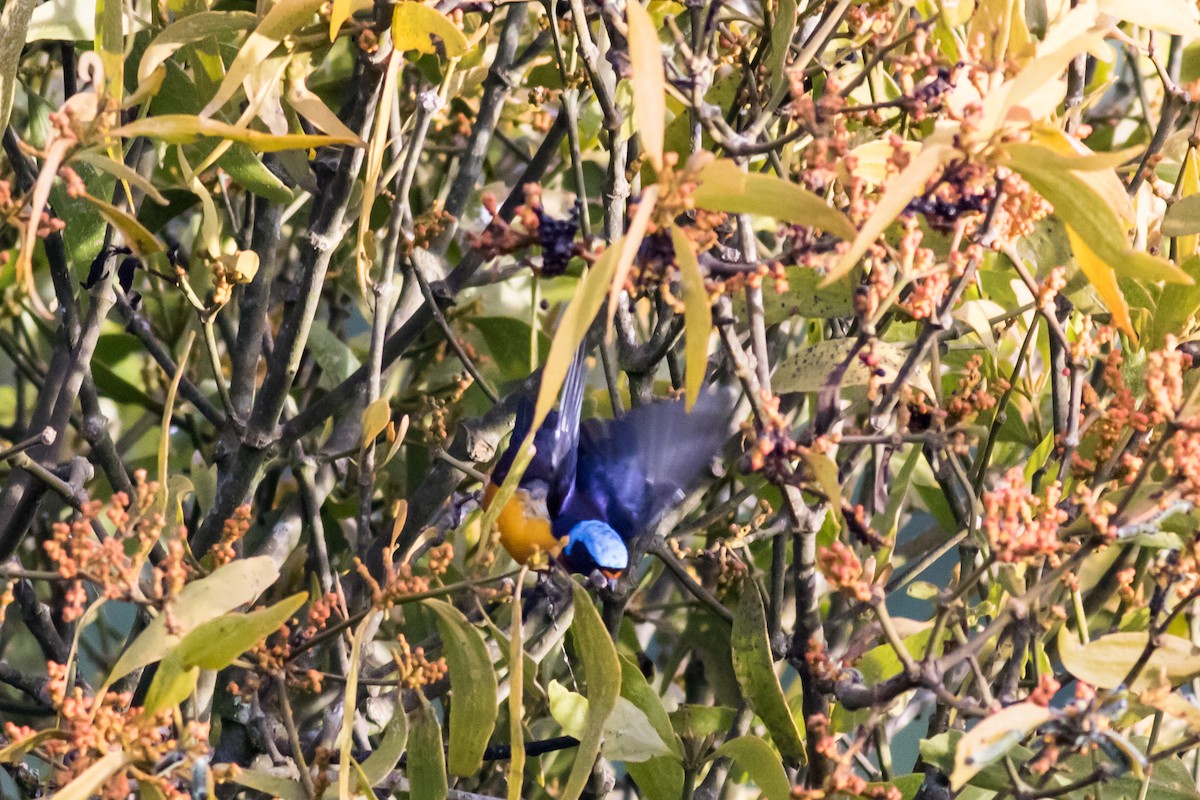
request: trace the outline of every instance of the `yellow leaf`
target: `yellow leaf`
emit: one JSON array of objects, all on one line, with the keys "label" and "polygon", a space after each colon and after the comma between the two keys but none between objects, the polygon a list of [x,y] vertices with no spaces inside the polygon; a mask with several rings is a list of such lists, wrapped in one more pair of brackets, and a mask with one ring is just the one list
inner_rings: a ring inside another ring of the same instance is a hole
[{"label": "yellow leaf", "polygon": [[817,195],[798,185],[774,176],[757,173],[746,173],[730,159],[713,160],[703,167],[697,176],[698,186],[692,198],[698,207],[734,214],[742,213],[772,217],[785,222],[814,226],[847,240],[853,239],[857,234],[857,229],[843,213],[831,207]]},{"label": "yellow leaf", "polygon": [[707,367],[708,345],[712,328],[711,302],[697,258],[691,243],[678,227],[672,226],[671,231],[676,260],[680,270],[683,290],[685,325],[685,386],[686,410],[690,411],[698,397]]},{"label": "yellow leaf", "polygon": [[632,67],[633,109],[634,120],[644,151],[656,170],[661,170],[664,148],[666,108],[665,99],[665,77],[661,48],[656,27],[651,17],[638,0],[627,0],[627,16],[629,55]]},{"label": "yellow leaf", "polygon": [[[281,0],[273,5],[253,32],[249,35],[231,64],[215,95],[201,112],[201,117],[209,117],[228,102],[256,68],[267,59],[284,38],[298,30],[310,21],[322,4],[323,0]],[[351,11],[366,4],[363,0],[354,0]]]},{"label": "yellow leaf", "polygon": [[1088,246],[1083,239],[1069,224],[1065,226],[1076,262],[1097,291],[1101,299],[1112,314],[1114,324],[1134,340],[1137,338],[1130,316],[1129,309],[1123,294],[1118,285],[1115,272],[1112,267],[1096,255]]},{"label": "yellow leaf", "polygon": [[[888,168],[896,149],[892,142],[887,139],[876,139],[853,148],[849,154],[854,160],[854,177],[866,180],[876,185],[883,183],[889,175]],[[919,154],[922,149],[921,142],[907,141],[900,142],[900,149],[911,158]]]},{"label": "yellow leaf", "polygon": [[927,181],[956,151],[951,145],[936,143],[928,146],[897,176],[888,185],[883,196],[878,202],[872,215],[857,234],[848,250],[821,283],[821,287],[830,285],[847,275],[867,251],[904,210],[913,199],[924,192]]},{"label": "yellow leaf", "polygon": [[350,4],[350,0],[332,0],[330,12],[330,42],[336,39],[342,25],[349,18],[351,11]]},{"label": "yellow leaf", "polygon": [[636,211],[627,231],[620,244],[620,256],[612,280],[607,313],[608,327],[610,331],[625,282],[642,242],[659,194],[659,185],[652,185],[643,191]]},{"label": "yellow leaf", "polygon": [[[1185,199],[1196,197],[1200,192],[1200,161],[1196,150],[1191,148],[1182,167],[1180,183],[1181,202]],[[1193,235],[1183,235],[1176,240],[1176,253],[1177,259],[1180,263],[1197,254],[1200,237]],[[1167,231],[1167,221],[1172,217],[1172,213],[1181,203],[1177,203],[1168,210],[1163,222],[1163,235],[1170,235]],[[1175,215],[1180,215],[1181,211],[1174,211]],[[1200,225],[1195,228],[1200,233]]]},{"label": "yellow leaf", "polygon": [[83,198],[94,205],[107,222],[122,233],[128,246],[137,254],[142,257],[164,252],[164,247],[151,232],[144,227],[136,218],[119,208],[88,194],[83,194]]},{"label": "yellow leaf", "polygon": [[272,152],[295,149],[307,149],[337,144],[364,146],[362,140],[357,137],[350,138],[338,136],[299,134],[274,135],[210,119],[180,114],[170,114],[140,119],[115,129],[112,133],[117,136],[128,137],[145,136],[162,140],[174,144],[188,144],[200,137],[215,137],[243,143],[260,152]]},{"label": "yellow leaf", "polygon": [[106,172],[140,190],[150,198],[159,204],[167,205],[168,201],[153,184],[139,173],[122,162],[115,160],[95,151],[81,150],[71,156],[69,163],[85,163],[100,171]]},{"label": "yellow leaf", "polygon": [[433,37],[441,39],[447,58],[460,58],[467,53],[467,40],[462,31],[440,12],[416,0],[402,0],[397,3],[393,14],[392,31],[395,49],[401,52],[413,50],[428,54],[438,54]]},{"label": "yellow leaf", "polygon": [[390,420],[391,412],[389,399],[385,397],[380,397],[365,408],[362,413],[362,446],[366,447],[374,441],[387,425]]},{"label": "yellow leaf", "polygon": [[952,791],[956,791],[962,787],[984,767],[1000,758],[1013,746],[1021,741],[1035,729],[1054,717],[1054,711],[1031,702],[1021,702],[1007,707],[985,718],[962,736],[957,745],[955,753],[955,766],[950,778]]},{"label": "yellow leaf", "polygon": [[123,3],[119,0],[95,0],[95,21],[94,50],[100,57],[103,68],[103,95],[110,101],[109,108],[120,108],[123,94],[124,72],[124,50]]},{"label": "yellow leaf", "polygon": [[374,261],[373,252],[374,240],[370,225],[371,212],[378,193],[378,181],[381,173],[390,122],[392,105],[396,94],[395,87],[404,59],[394,58],[389,60],[376,115],[376,121],[366,155],[366,166],[363,181],[362,209],[359,215],[358,236],[356,251],[356,272],[360,291],[367,295],[371,267]]},{"label": "yellow leaf", "polygon": [[1101,12],[1143,27],[1162,31],[1169,34],[1183,36],[1193,39],[1200,38],[1200,22],[1198,18],[1196,3],[1185,0],[1099,0],[1098,7]]},{"label": "yellow leaf", "polygon": [[[1141,657],[1148,640],[1148,633],[1144,631],[1119,632],[1105,635],[1082,644],[1074,633],[1064,627],[1058,637],[1059,654],[1065,669],[1076,678],[1100,689],[1113,688],[1122,684],[1133,667]],[[1171,686],[1177,686],[1200,674],[1200,647],[1181,637],[1163,634],[1159,638],[1158,645],[1130,689],[1136,692],[1159,685],[1163,676]]]},{"label": "yellow leaf", "polygon": [[[289,104],[299,113],[327,134],[350,141],[356,141],[360,138],[345,125],[329,107],[315,94],[308,89],[302,76],[296,75],[288,83],[288,88],[285,96]],[[382,126],[386,136],[387,126],[386,121]]]}]

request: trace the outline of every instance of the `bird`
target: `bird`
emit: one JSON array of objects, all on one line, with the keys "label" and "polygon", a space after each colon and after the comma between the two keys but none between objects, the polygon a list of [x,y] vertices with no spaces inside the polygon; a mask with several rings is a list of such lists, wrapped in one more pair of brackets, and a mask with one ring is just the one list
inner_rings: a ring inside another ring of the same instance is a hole
[{"label": "bird", "polygon": [[[517,563],[526,563],[541,550],[569,572],[597,577],[601,585],[612,585],[629,566],[629,550],[640,542],[668,510],[683,500],[702,480],[712,458],[729,437],[733,405],[730,391],[712,388],[703,392],[690,413],[681,399],[665,399],[644,404],[615,419],[581,420],[583,394],[586,381],[586,357],[581,347],[567,374],[559,411],[550,413],[534,438],[536,452],[515,493],[497,517],[501,543]],[[485,505],[491,502],[507,475],[532,422],[532,404],[522,400],[511,442],[492,474],[485,495]]]}]

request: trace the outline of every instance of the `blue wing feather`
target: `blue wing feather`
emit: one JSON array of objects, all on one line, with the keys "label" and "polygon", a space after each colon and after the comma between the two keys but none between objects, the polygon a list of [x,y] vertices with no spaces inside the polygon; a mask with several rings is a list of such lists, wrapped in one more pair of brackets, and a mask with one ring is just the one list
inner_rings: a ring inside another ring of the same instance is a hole
[{"label": "blue wing feather", "polygon": [[691,413],[686,412],[683,401],[663,401],[642,406],[615,420],[590,420],[582,425],[575,485],[555,521],[555,534],[562,535],[583,519],[605,520],[627,541],[647,531],[667,509],[680,501],[699,483],[712,458],[730,434],[732,399],[728,392],[711,390],[704,392]]},{"label": "blue wing feather", "polygon": [[[522,477],[521,484],[527,486],[537,481],[548,488],[547,507],[552,514],[557,512],[571,487],[575,476],[583,398],[585,392],[587,376],[586,345],[580,345],[565,377],[560,410],[550,412],[535,435],[534,442],[536,453]],[[507,477],[521,444],[532,426],[535,409],[535,397],[522,397],[518,404],[514,429],[509,445],[499,460],[492,474],[492,482],[499,484]]]}]

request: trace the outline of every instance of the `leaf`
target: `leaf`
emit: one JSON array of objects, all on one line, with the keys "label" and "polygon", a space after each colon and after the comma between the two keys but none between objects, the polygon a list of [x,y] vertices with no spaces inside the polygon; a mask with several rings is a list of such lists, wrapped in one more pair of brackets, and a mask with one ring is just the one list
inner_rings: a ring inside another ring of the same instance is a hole
[{"label": "leaf", "polygon": [[578,800],[590,777],[596,757],[599,753],[604,730],[604,724],[616,704],[620,688],[620,664],[614,645],[587,591],[580,584],[572,583],[575,613],[570,630],[575,652],[581,661],[586,679],[588,708],[571,769],[559,800]]},{"label": "leaf", "polygon": [[1035,729],[1056,716],[1049,708],[1027,701],[1014,704],[988,716],[978,723],[959,740],[955,753],[955,766],[950,778],[952,791],[957,791],[984,767],[1005,755],[1011,747],[1026,738]]},{"label": "leaf", "polygon": [[448,59],[460,58],[468,52],[468,42],[463,32],[441,13],[417,0],[403,0],[395,5],[392,23],[392,34],[396,50],[401,52],[414,50],[435,56],[438,52],[434,42],[434,36],[440,39]]},{"label": "leaf", "polygon": [[365,448],[375,441],[378,436],[386,427],[391,417],[390,398],[380,397],[368,405],[362,412],[362,447]]},{"label": "leaf", "polygon": [[361,770],[369,786],[378,785],[393,771],[403,755],[408,737],[408,719],[402,708],[398,708],[388,724],[381,741],[361,764]]},{"label": "leaf", "polygon": [[681,760],[683,752],[662,701],[634,662],[621,656],[621,696],[641,710],[661,741],[668,749],[668,754],[643,761],[626,762],[626,767],[639,790],[639,795],[650,800],[674,800],[681,796],[684,776]]},{"label": "leaf", "polygon": [[327,134],[349,141],[356,141],[360,138],[343,123],[333,111],[315,94],[307,86],[302,77],[297,75],[288,81],[288,88],[285,96],[289,104],[299,113]]},{"label": "leaf", "polygon": [[483,755],[495,725],[498,707],[496,675],[482,636],[457,609],[441,600],[429,599],[423,604],[435,614],[447,661],[452,692],[449,725],[452,732],[449,743],[448,763],[451,772],[464,777],[474,774],[481,767]]},{"label": "leaf", "polygon": [[720,159],[703,166],[697,178],[699,184],[693,195],[695,205],[702,208],[734,214],[744,213],[771,217],[788,223],[808,225],[823,229],[843,239],[852,240],[858,233],[852,222],[840,211],[831,207],[817,195],[798,185],[774,176],[757,173],[746,173],[731,160]]},{"label": "leaf", "polygon": [[741,767],[759,787],[768,800],[788,800],[791,795],[791,785],[778,754],[760,737],[749,735],[733,739],[725,743],[713,754],[712,758],[727,757],[731,759]]},{"label": "leaf", "polygon": [[122,233],[126,244],[142,258],[163,252],[165,249],[159,240],[151,233],[134,217],[122,209],[88,194],[81,196],[94,206],[105,220]]},{"label": "leaf", "polygon": [[183,702],[195,691],[201,670],[193,665],[185,665],[177,650],[171,650],[159,664],[144,700],[144,708],[147,714],[154,714],[164,709],[176,706]]},{"label": "leaf", "polygon": [[208,576],[190,583],[170,602],[172,626],[168,630],[166,613],[160,613],[122,654],[107,680],[106,687],[133,670],[162,659],[169,651],[177,647],[187,633],[203,623],[253,600],[278,577],[278,567],[270,557],[260,556],[235,561],[220,567]]},{"label": "leaf", "polygon": [[[644,712],[626,698],[618,697],[613,708],[603,726],[601,754],[610,760],[634,763],[644,762],[651,758],[669,756],[679,759],[664,742]],[[551,714],[566,734],[581,739],[587,728],[588,700],[584,696],[569,690],[553,679],[547,690]]]},{"label": "leaf", "polygon": [[351,14],[351,4],[350,0],[332,0],[330,9],[329,22],[330,26],[329,33],[331,42],[335,41],[342,26]]},{"label": "leaf", "polygon": [[779,0],[771,30],[770,45],[771,49],[767,59],[765,74],[770,78],[772,85],[781,85],[784,80],[783,69],[786,63],[792,41],[797,30],[798,8],[796,0]]},{"label": "leaf", "polygon": [[285,778],[252,769],[240,769],[233,772],[230,777],[233,782],[281,800],[310,800],[302,784],[292,778]]},{"label": "leaf", "polygon": [[[1076,678],[1097,688],[1108,689],[1121,685],[1131,669],[1142,655],[1148,640],[1148,632],[1136,631],[1112,633],[1092,640],[1086,644],[1079,643],[1077,636],[1063,627],[1058,638],[1059,654],[1065,669]],[[1172,686],[1176,686],[1200,674],[1200,647],[1178,636],[1165,634],[1159,637],[1159,643],[1130,689],[1138,691],[1160,685],[1163,675]]]},{"label": "leaf", "polygon": [[1197,19],[1197,9],[1195,4],[1184,0],[1154,0],[1150,2],[1143,0],[1098,0],[1097,6],[1101,12],[1146,28],[1156,29],[1172,35],[1184,36],[1190,39],[1200,38],[1200,24]]},{"label": "leaf", "polygon": [[1109,191],[1103,195],[1095,189],[1098,172],[1078,173],[1045,164],[1037,154],[1037,148],[1009,148],[1010,166],[1029,182],[1031,186],[1054,206],[1056,216],[1078,235],[1079,240],[1086,243],[1086,249],[1117,274],[1133,278],[1190,284],[1193,280],[1186,273],[1164,259],[1131,249],[1125,232],[1127,227],[1113,210]]},{"label": "leaf", "polygon": [[51,0],[38,6],[33,12],[25,38],[26,43],[42,40],[61,41],[92,41],[95,35],[96,4],[94,0]]},{"label": "leaf", "polygon": [[87,800],[99,792],[113,776],[133,762],[133,758],[122,750],[118,749],[108,753],[90,766],[77,777],[53,795],[54,800]]},{"label": "leaf", "polygon": [[87,164],[97,170],[111,175],[120,180],[141,191],[160,205],[168,205],[168,201],[154,185],[139,173],[122,162],[117,161],[99,152],[82,150],[73,154],[69,163],[73,166],[80,163]]},{"label": "leaf", "polygon": [[151,79],[152,74],[166,63],[177,50],[184,46],[206,38],[248,29],[254,26],[257,20],[253,13],[242,11],[202,11],[179,18],[160,32],[150,43],[142,53],[137,72],[139,87]]},{"label": "leaf", "polygon": [[294,149],[309,149],[338,144],[344,144],[358,147],[364,145],[361,139],[327,135],[293,134],[276,135],[246,128],[215,120],[181,114],[167,114],[136,120],[113,130],[112,135],[130,138],[141,136],[158,139],[173,144],[188,144],[200,137],[214,137],[245,144],[257,152],[271,152]]},{"label": "leaf", "polygon": [[227,667],[239,656],[279,629],[284,624],[304,605],[308,595],[302,592],[295,594],[268,607],[249,613],[228,614],[200,625],[185,637],[177,649],[186,664],[193,665],[209,670],[218,670]]},{"label": "leaf", "polygon": [[1180,237],[1200,233],[1200,194],[1194,194],[1176,201],[1167,211],[1162,222],[1161,232],[1163,236],[1172,237]]},{"label": "leaf", "polygon": [[18,72],[31,17],[37,4],[37,0],[8,0],[0,13],[0,30],[4,30],[4,35],[0,39],[0,130],[4,130],[8,124],[18,79]]},{"label": "leaf", "polygon": [[[854,316],[853,288],[843,281],[824,288],[818,288],[824,277],[813,268],[796,266],[785,268],[787,287],[785,291],[776,291],[774,281],[766,280],[763,286],[763,302],[764,320],[768,326],[794,318],[825,319]],[[733,300],[735,316],[745,320],[745,299],[740,292]]]},{"label": "leaf", "polygon": [[201,117],[210,117],[233,97],[237,90],[272,53],[285,37],[309,22],[322,4],[322,0],[279,0],[270,9],[255,29],[250,33],[234,59],[214,96],[201,112]]},{"label": "leaf", "polygon": [[710,736],[720,735],[728,731],[735,718],[735,709],[722,706],[710,706],[691,704],[681,704],[679,708],[669,714],[673,728],[684,741],[702,740]]},{"label": "leaf", "polygon": [[1115,272],[1111,266],[1093,252],[1080,234],[1068,225],[1066,229],[1075,259],[1081,270],[1095,288],[1101,299],[1112,315],[1114,324],[1129,336],[1136,340],[1137,335],[1133,327],[1128,305],[1117,281]]},{"label": "leaf", "polygon": [[[507,381],[528,375],[534,366],[530,364],[530,341],[532,333],[531,327],[526,321],[512,317],[499,316],[483,317],[473,317],[463,320],[478,330],[490,355],[494,359],[502,377]],[[548,351],[550,339],[538,330],[537,334],[538,340],[537,351],[542,354]]]},{"label": "leaf", "polygon": [[626,4],[628,32],[628,53],[631,63],[631,81],[633,93],[633,118],[644,152],[657,172],[661,170],[663,162],[666,113],[665,76],[661,46],[654,21],[638,0],[629,0]]},{"label": "leaf", "polygon": [[73,737],[70,733],[57,728],[50,728],[36,733],[24,739],[15,740],[0,748],[0,763],[14,764],[19,762],[43,743],[50,740],[71,741]]},{"label": "leaf", "polygon": [[[642,193],[635,212],[624,237],[620,240],[619,257],[612,279],[612,285],[608,294],[607,329],[611,333],[616,311],[630,270],[640,248],[656,204],[660,188],[657,184],[646,188]],[[615,241],[612,246],[618,246]]]},{"label": "leaf", "polygon": [[328,388],[349,378],[360,366],[360,361],[351,348],[342,338],[333,333],[323,321],[317,320],[312,324],[307,345],[308,350],[312,358],[322,368],[322,379],[319,384],[324,388]]},{"label": "leaf", "polygon": [[[1146,800],[1197,800],[1200,796],[1189,770],[1179,758],[1164,758],[1156,762],[1150,776]],[[955,730],[920,742],[921,758],[948,775],[953,769],[955,751],[964,734]],[[1096,763],[1092,754],[1061,757],[1046,783],[1046,789],[1059,788],[1094,774]],[[994,763],[983,769],[970,780],[971,786],[986,790],[1000,792],[1012,791],[1011,780],[1003,764]],[[1142,781],[1129,772],[1109,778],[1104,784],[1103,796],[1116,798],[1138,798],[1142,792]],[[1026,763],[1034,758],[1033,751],[1018,745],[1010,749],[1011,756],[1018,764]],[[1095,787],[1089,787],[1066,795],[1071,800],[1084,800],[1095,795]],[[1144,753],[1149,742],[1141,737],[1133,737],[1132,745]]]},{"label": "leaf", "polygon": [[644,712],[648,721],[674,755],[682,757],[683,753],[662,700],[650,685],[646,678],[636,664],[628,658],[621,656],[621,697],[627,699]]},{"label": "leaf", "polygon": [[[712,329],[712,315],[711,302],[699,264],[691,243],[681,229],[672,224],[671,231],[677,265],[680,269],[685,309],[685,386],[686,410],[690,411],[699,394],[707,368],[709,341]],[[630,7],[637,5],[636,0],[630,0]]]},{"label": "leaf", "polygon": [[[1187,329],[1188,320],[1196,316],[1200,309],[1200,282],[1189,286],[1178,284],[1168,284],[1164,286],[1154,310],[1144,331],[1143,342],[1147,350],[1162,349],[1167,334],[1177,335],[1182,331]],[[1194,278],[1200,278],[1200,257],[1192,256],[1181,264],[1181,268]]]},{"label": "leaf", "polygon": [[[811,393],[820,391],[831,371],[843,362],[854,347],[854,339],[834,339],[819,342],[785,359],[779,366],[773,380],[775,391],[782,393],[802,392]],[[877,361],[875,369],[883,372],[879,377],[884,384],[894,380],[907,357],[906,352],[890,342],[875,341],[872,346],[872,353]],[[856,356],[847,367],[841,383],[841,387],[866,386],[872,377],[872,371]],[[913,385],[930,398],[934,397],[933,387],[925,373],[919,369],[911,377]]]},{"label": "leaf", "polygon": [[734,615],[731,638],[733,669],[747,704],[762,720],[786,762],[797,765],[805,763],[805,749],[800,733],[788,706],[775,670],[768,635],[765,612],[759,592],[753,581],[743,583],[742,597]]},{"label": "leaf", "polygon": [[295,193],[269,170],[247,145],[240,143],[233,143],[217,160],[216,164],[228,174],[233,181],[249,191],[278,204],[287,204],[291,202]]},{"label": "leaf", "polygon": [[907,167],[889,183],[883,195],[877,203],[871,216],[857,233],[842,238],[852,239],[851,246],[821,283],[822,287],[831,285],[850,273],[862,257],[884,232],[899,216],[913,199],[924,192],[927,183],[937,170],[957,152],[951,145],[938,143],[928,145],[910,161]]},{"label": "leaf", "polygon": [[[526,574],[523,569],[515,582],[511,612],[509,648],[507,659],[509,666],[509,684],[510,688],[508,701],[509,723],[509,737],[511,752],[507,778],[508,782],[507,800],[521,800],[526,762],[523,721],[523,688],[525,684],[525,656],[522,638],[523,630],[522,592]],[[536,677],[536,667],[532,667],[530,677]],[[495,637],[502,640],[502,634]]]},{"label": "leaf", "polygon": [[409,723],[409,743],[406,770],[410,785],[410,797],[414,800],[444,800],[447,795],[447,781],[441,729],[437,716],[423,694],[418,693],[420,703],[411,716]]}]

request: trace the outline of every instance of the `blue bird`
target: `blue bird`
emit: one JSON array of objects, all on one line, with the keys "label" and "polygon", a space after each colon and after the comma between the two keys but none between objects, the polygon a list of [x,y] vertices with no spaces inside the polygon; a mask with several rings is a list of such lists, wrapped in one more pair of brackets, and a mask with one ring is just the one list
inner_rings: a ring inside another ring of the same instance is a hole
[{"label": "blue bird", "polygon": [[[560,413],[550,415],[534,437],[537,453],[520,482],[517,492],[498,518],[501,542],[518,563],[525,563],[539,550],[556,557],[569,571],[589,575],[596,571],[611,582],[629,567],[629,547],[651,532],[658,520],[699,484],[714,455],[729,436],[732,405],[729,393],[711,389],[703,393],[690,414],[682,400],[663,400],[641,406],[617,419],[580,421],[586,367],[580,352],[567,377]],[[498,463],[484,500],[489,503],[509,470],[532,420],[532,407],[520,410],[512,442]]]}]

